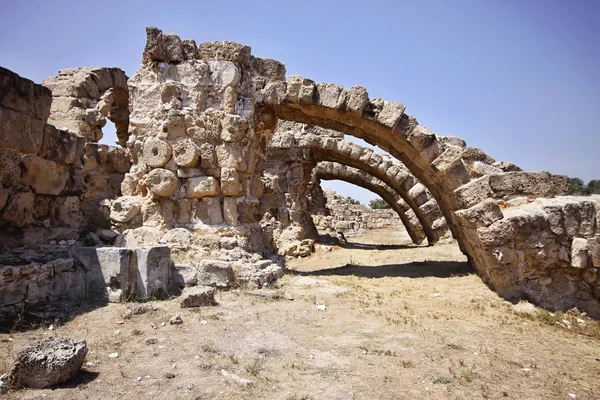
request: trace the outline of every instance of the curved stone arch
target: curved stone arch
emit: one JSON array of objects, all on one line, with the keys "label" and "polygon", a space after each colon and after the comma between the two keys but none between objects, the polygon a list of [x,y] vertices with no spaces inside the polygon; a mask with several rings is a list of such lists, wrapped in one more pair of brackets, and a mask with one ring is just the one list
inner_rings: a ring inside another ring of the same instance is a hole
[{"label": "curved stone arch", "polygon": [[424,230],[414,212],[394,190],[380,180],[361,170],[338,163],[324,161],[326,162],[319,162],[313,171],[313,176],[317,179],[312,179],[315,183],[319,180],[341,180],[368,190],[380,196],[397,213],[405,227],[414,244],[421,244],[426,237]]},{"label": "curved stone arch", "polygon": [[[536,197],[549,197],[566,193],[567,188],[566,177],[554,176],[547,173],[505,172],[515,168],[513,164],[498,163],[479,149],[463,146],[455,140],[449,140],[437,136],[427,128],[420,126],[415,118],[404,113],[405,107],[399,103],[377,99],[370,100],[367,91],[363,87],[355,86],[347,90],[337,84],[319,83],[293,75],[286,81],[270,82],[261,91],[263,105],[273,108],[278,118],[296,122],[315,125],[361,138],[387,152],[402,162],[431,193],[435,199],[461,249],[476,268],[483,280],[504,296],[512,297],[524,292],[520,286],[519,267],[511,264],[510,271],[506,273],[507,263],[498,256],[498,246],[512,241],[515,230],[504,233],[501,240],[488,240],[491,231],[498,233],[513,223],[506,219],[495,200],[492,205],[487,199],[501,199],[506,196],[522,195]],[[469,211],[469,214],[459,214],[460,210]],[[514,248],[509,247],[508,252],[514,253]]]},{"label": "curved stone arch", "polygon": [[364,171],[382,181],[399,195],[414,212],[421,224],[430,244],[434,244],[440,239],[448,236],[448,226],[436,202],[428,191],[401,162],[385,154],[377,153],[368,148],[344,139],[342,135],[326,130],[318,130],[314,131],[312,127],[301,128],[301,124],[282,124],[281,128],[291,130],[283,131],[279,128],[269,146],[309,149],[315,161],[332,161]]},{"label": "curved stone arch", "polygon": [[126,73],[118,68],[75,68],[59,70],[59,75],[47,78],[41,83],[52,91],[53,99],[48,123],[54,125],[58,128],[83,136],[90,142],[97,142],[103,137],[102,130],[108,119],[115,124],[117,140],[121,146],[125,146],[129,135],[129,94]]}]

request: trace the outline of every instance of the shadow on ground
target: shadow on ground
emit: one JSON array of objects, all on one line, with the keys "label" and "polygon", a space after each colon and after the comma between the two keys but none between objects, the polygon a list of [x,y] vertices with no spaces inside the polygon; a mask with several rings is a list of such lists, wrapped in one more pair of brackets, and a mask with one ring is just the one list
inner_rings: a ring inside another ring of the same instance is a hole
[{"label": "shadow on ground", "polygon": [[473,274],[474,272],[467,262],[439,261],[426,261],[424,262],[415,262],[404,264],[390,264],[374,266],[357,265],[347,264],[341,267],[324,269],[308,272],[304,272],[289,270],[290,273],[302,276],[347,276],[352,275],[358,277],[376,278],[391,277],[402,277],[413,278],[432,277],[447,278],[455,276],[463,276]]},{"label": "shadow on ground", "polygon": [[346,249],[369,250],[394,250],[414,248],[419,247],[423,246],[415,245],[387,244],[370,244],[354,242],[349,242],[345,243],[341,242],[336,246]]}]

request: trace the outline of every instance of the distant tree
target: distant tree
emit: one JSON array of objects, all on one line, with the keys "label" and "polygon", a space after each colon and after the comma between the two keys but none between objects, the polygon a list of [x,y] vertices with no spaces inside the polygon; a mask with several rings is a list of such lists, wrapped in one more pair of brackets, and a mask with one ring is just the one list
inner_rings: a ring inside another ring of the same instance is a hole
[{"label": "distant tree", "polygon": [[379,198],[377,199],[371,200],[369,203],[369,207],[372,209],[389,209],[391,208],[389,204],[384,201],[383,199]]},{"label": "distant tree", "polygon": [[587,194],[586,192],[586,188],[582,179],[578,178],[568,178],[569,192],[569,194],[574,195],[582,195]]},{"label": "distant tree", "polygon": [[348,196],[346,199],[350,204],[356,205],[361,204],[360,201],[359,201]]},{"label": "distant tree", "polygon": [[590,180],[587,185],[586,190],[588,194],[600,194],[600,180]]}]

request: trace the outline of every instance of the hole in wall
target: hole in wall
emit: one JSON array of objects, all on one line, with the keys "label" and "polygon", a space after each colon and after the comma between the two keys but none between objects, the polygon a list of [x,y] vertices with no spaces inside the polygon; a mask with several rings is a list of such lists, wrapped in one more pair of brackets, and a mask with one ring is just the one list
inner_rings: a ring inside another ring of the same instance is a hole
[{"label": "hole in wall", "polygon": [[113,146],[117,145],[117,142],[116,127],[112,121],[110,121],[107,117],[106,121],[106,125],[102,128],[103,136],[99,143]]}]

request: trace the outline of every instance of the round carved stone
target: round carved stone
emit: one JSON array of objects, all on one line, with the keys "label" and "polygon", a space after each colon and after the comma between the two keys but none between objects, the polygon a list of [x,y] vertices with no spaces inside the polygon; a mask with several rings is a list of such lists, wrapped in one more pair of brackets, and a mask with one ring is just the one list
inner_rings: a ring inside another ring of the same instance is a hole
[{"label": "round carved stone", "polygon": [[157,168],[148,173],[145,178],[147,187],[150,192],[157,196],[168,197],[176,193],[180,185],[178,178],[174,173],[168,170],[160,168]]},{"label": "round carved stone", "polygon": [[147,140],[144,144],[143,149],[143,159],[144,163],[151,167],[155,168],[164,166],[170,159],[172,155],[172,150],[170,146],[167,142],[157,139],[152,138]]},{"label": "round carved stone", "polygon": [[173,145],[173,153],[175,162],[178,166],[187,167],[191,167],[197,165],[199,160],[199,149],[197,145],[193,143],[190,139],[184,139],[179,141]]}]

